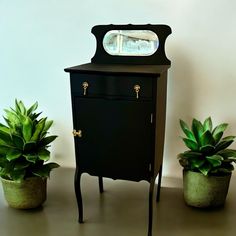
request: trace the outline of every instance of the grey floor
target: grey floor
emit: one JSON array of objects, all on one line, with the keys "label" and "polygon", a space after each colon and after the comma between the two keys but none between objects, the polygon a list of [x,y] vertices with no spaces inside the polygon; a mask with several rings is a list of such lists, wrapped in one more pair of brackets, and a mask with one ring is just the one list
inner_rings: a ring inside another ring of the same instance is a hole
[{"label": "grey floor", "polygon": [[[61,169],[54,170],[48,183],[48,197],[46,202],[42,208],[35,210],[16,210],[8,207],[3,197],[2,188],[0,190],[0,236],[26,236],[30,235],[37,236],[120,236],[147,236],[148,192],[148,183],[144,181],[138,183],[126,181],[104,179],[104,185],[105,193],[99,194],[97,178],[84,174],[82,177],[82,185],[84,204],[84,214],[85,224],[77,224],[77,209],[73,187],[73,179],[74,169],[59,168]],[[225,207],[217,210],[200,210],[189,207],[184,204],[182,194],[181,180],[168,178],[163,178],[161,194],[161,200],[158,204],[154,203],[153,236],[215,236],[232,236],[236,234],[236,178],[234,177],[231,181],[230,189]]]}]

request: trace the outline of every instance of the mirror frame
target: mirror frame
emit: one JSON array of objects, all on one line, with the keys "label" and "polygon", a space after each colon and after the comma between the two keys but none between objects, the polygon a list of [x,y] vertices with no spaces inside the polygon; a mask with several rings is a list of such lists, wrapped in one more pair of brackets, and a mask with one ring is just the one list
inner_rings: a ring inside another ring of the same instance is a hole
[{"label": "mirror frame", "polygon": [[[141,64],[146,65],[169,65],[171,64],[170,60],[166,57],[165,50],[165,43],[166,39],[171,33],[171,28],[167,25],[153,25],[149,24],[145,25],[134,25],[130,24],[126,25],[114,25],[98,25],[93,27],[91,32],[93,33],[96,38],[97,45],[96,46],[96,51],[94,56],[91,60],[92,63],[99,64],[132,64],[136,65]],[[111,55],[106,52],[103,46],[103,41],[105,34],[112,30],[149,30],[154,32],[157,36],[159,40],[159,44],[158,48],[152,55],[148,56],[123,56]]]}]

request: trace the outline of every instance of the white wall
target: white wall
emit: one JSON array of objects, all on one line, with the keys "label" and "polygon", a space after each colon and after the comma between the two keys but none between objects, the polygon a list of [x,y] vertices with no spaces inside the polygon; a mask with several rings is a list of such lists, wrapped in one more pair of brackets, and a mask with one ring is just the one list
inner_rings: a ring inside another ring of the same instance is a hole
[{"label": "white wall", "polygon": [[64,166],[75,166],[74,158],[73,139],[71,132],[73,128],[72,124],[69,77],[63,70],[63,68],[89,62],[95,51],[95,39],[90,32],[92,26],[99,24],[125,24],[129,23],[138,24],[144,24],[149,23],[170,25],[173,31],[172,35],[168,38],[166,46],[167,55],[172,60],[172,66],[169,72],[168,99],[164,175],[175,176],[181,176],[181,170],[176,159],[176,155],[185,149],[179,137],[181,133],[178,124],[179,117],[189,122],[193,116],[202,120],[210,114],[215,122],[229,122],[231,126],[228,133],[236,134],[236,111],[235,107],[236,73],[236,16],[235,12],[236,4],[235,0],[191,0],[134,0],[126,1],[114,0],[110,1],[106,0],[95,1],[89,0],[43,0],[39,1],[33,0],[0,0],[0,111],[13,104],[15,98],[22,99],[28,105],[38,100],[42,113],[55,121],[51,133],[60,135],[52,146],[53,158]]}]

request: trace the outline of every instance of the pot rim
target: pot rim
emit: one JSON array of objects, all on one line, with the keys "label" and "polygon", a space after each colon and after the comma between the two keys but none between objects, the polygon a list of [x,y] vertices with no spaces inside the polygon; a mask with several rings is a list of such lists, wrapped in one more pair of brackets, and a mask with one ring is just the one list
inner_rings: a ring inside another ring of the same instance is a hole
[{"label": "pot rim", "polygon": [[189,172],[204,176],[209,178],[210,177],[219,178],[223,178],[228,177],[232,175],[232,172],[228,173],[226,173],[223,175],[206,175],[206,176],[201,173],[201,172],[189,170],[183,169],[183,174],[185,172]]},{"label": "pot rim", "polygon": [[1,177],[0,176],[1,181],[11,183],[21,184],[21,183],[26,181],[26,182],[31,180],[38,179],[46,180],[48,178],[36,176],[31,176],[33,177],[26,177],[28,178],[21,180],[23,181],[17,181],[8,179]]}]

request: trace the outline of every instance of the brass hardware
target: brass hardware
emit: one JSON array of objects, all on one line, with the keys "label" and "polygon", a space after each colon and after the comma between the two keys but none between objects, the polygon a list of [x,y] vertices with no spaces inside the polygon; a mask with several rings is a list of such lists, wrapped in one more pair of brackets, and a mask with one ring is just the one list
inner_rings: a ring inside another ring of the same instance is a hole
[{"label": "brass hardware", "polygon": [[85,96],[87,92],[87,89],[89,85],[88,82],[83,82],[82,85],[84,91],[83,94]]},{"label": "brass hardware", "polygon": [[136,85],[135,84],[134,89],[136,93],[136,97],[138,100],[139,97],[140,85]]},{"label": "brass hardware", "polygon": [[82,136],[82,130],[77,130],[79,131],[73,130],[73,132],[72,132],[75,138],[77,135],[80,139]]},{"label": "brass hardware", "polygon": [[153,123],[153,113],[151,113],[151,117],[150,122]]}]

